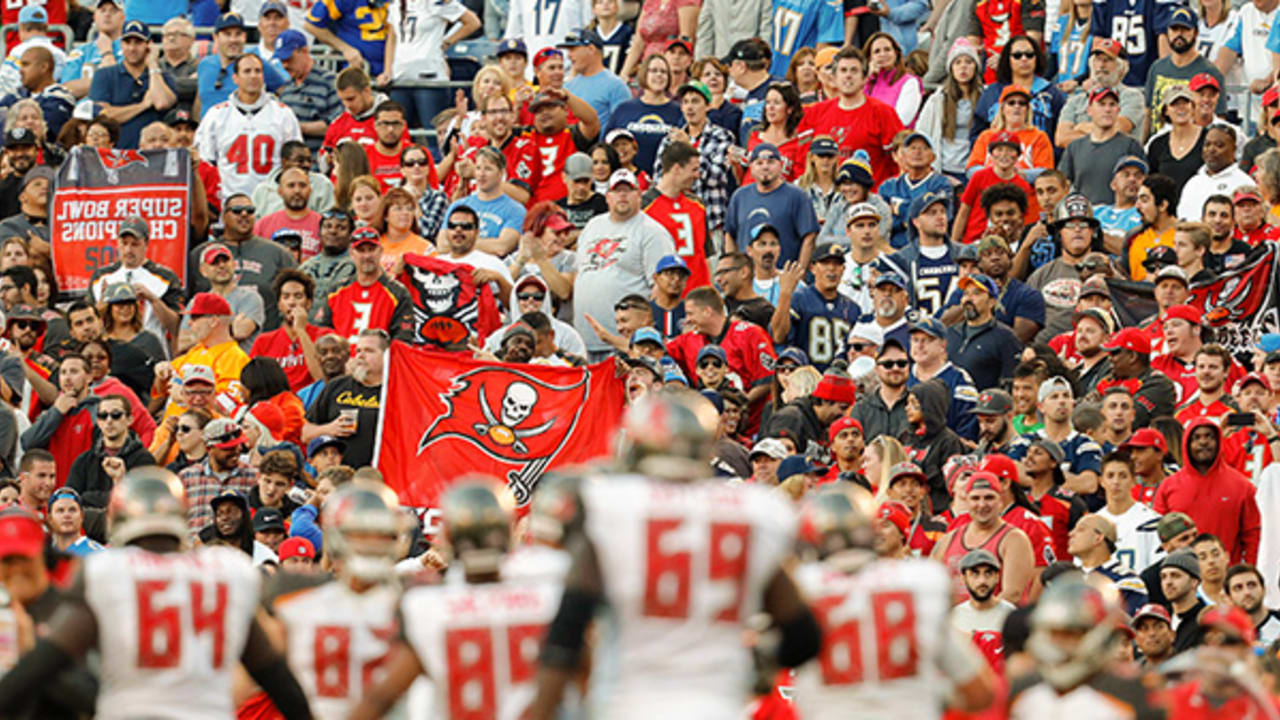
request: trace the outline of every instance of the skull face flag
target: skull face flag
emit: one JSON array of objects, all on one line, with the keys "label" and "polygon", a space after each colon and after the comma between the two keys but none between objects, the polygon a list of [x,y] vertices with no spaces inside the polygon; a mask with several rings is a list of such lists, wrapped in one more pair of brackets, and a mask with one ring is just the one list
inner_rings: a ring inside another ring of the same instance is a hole
[{"label": "skull face flag", "polygon": [[478,286],[474,281],[472,266],[416,254],[406,254],[404,269],[397,279],[408,289],[413,301],[412,319],[413,343],[457,350],[464,349],[468,338],[474,334],[476,344],[482,345],[487,336],[502,325],[502,319],[491,287],[487,284]]},{"label": "skull face flag", "polygon": [[491,475],[507,483],[518,503],[524,506],[543,472],[610,456],[624,409],[625,385],[617,375],[613,358],[589,367],[569,368],[478,361],[465,354],[432,351],[395,342],[389,352],[387,380],[383,387],[382,417],[375,463],[405,505],[433,508],[454,481],[471,474]]}]

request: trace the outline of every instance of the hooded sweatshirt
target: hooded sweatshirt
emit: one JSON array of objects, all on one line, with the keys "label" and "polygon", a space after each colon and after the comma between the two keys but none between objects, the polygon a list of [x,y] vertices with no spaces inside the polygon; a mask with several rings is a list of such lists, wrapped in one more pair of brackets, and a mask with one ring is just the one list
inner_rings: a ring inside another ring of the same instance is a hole
[{"label": "hooded sweatshirt", "polygon": [[1157,490],[1153,505],[1155,511],[1161,514],[1176,511],[1184,512],[1193,519],[1199,531],[1213,534],[1221,540],[1233,563],[1256,563],[1261,531],[1261,521],[1253,484],[1242,474],[1228,465],[1221,452],[1217,452],[1208,470],[1202,474],[1190,461],[1190,440],[1197,428],[1209,427],[1217,438],[1221,450],[1222,432],[1211,418],[1192,418],[1183,437],[1183,457],[1186,463],[1181,470],[1165,479]]},{"label": "hooded sweatshirt", "polygon": [[951,456],[966,453],[966,447],[960,437],[945,426],[950,402],[950,391],[941,380],[935,378],[910,388],[908,392],[916,397],[922,409],[923,422],[904,431],[899,438],[911,461],[918,465],[926,475],[933,512],[939,513],[948,508],[951,500],[943,472],[943,465]]},{"label": "hooded sweatshirt", "polygon": [[[95,438],[90,450],[80,455],[71,465],[65,486],[76,490],[80,494],[85,507],[106,507],[115,483],[102,467],[102,462],[107,456],[100,433],[95,433]],[[126,471],[138,466],[155,464],[155,460],[133,431],[129,431],[128,435],[119,451],[113,454],[124,460]]]},{"label": "hooded sweatshirt", "polygon": [[[570,355],[582,358],[586,357],[585,343],[576,329],[570,324],[556,318],[552,304],[551,293],[544,280],[538,275],[528,275],[518,279],[512,288],[507,306],[514,309],[519,308],[517,297],[519,289],[531,285],[536,287],[544,293],[541,310],[548,318],[554,333],[554,340],[557,348]],[[489,335],[485,344],[485,349],[496,354],[501,347],[502,340],[507,330],[519,321],[518,315],[512,323]]]}]

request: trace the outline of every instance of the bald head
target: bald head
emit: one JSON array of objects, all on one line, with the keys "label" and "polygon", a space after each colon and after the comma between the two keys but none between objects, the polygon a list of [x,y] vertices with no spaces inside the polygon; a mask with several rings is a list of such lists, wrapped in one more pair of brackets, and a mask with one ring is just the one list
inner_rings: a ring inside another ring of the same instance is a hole
[{"label": "bald head", "polygon": [[141,131],[139,137],[139,148],[143,150],[168,148],[172,142],[173,133],[172,129],[159,120],[145,126]]},{"label": "bald head", "polygon": [[29,90],[34,93],[38,92],[53,83],[54,57],[48,48],[39,45],[28,48],[22,55],[20,73],[23,85]]},{"label": "bald head", "polygon": [[295,213],[306,213],[311,192],[310,178],[305,170],[295,167],[290,167],[281,173],[278,185],[278,193],[283,200],[286,209]]}]

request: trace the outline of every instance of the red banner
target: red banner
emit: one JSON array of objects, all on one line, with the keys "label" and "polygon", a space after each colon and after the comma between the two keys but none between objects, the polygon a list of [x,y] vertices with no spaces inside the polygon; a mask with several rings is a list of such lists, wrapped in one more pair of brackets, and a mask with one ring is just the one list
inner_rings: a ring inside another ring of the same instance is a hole
[{"label": "red banner", "polygon": [[188,150],[96,150],[82,146],[76,148],[58,171],[51,213],[52,260],[59,287],[63,292],[86,292],[94,270],[115,262],[118,223],[129,216],[140,216],[149,223],[148,259],[174,271],[185,286],[186,281],[189,211],[188,203],[191,162]]},{"label": "red banner", "polygon": [[625,404],[625,382],[616,376],[614,359],[584,368],[565,368],[540,365],[489,363],[458,353],[432,351],[395,342],[390,349],[375,463],[406,506],[432,507],[455,480],[470,474],[487,474],[505,480],[519,504],[524,505],[544,471],[610,456]]}]

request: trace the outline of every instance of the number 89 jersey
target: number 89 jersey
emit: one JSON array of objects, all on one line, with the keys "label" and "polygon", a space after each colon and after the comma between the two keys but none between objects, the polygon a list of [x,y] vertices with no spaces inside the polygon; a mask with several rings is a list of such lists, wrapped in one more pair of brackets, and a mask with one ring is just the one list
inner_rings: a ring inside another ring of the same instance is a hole
[{"label": "number 89 jersey", "polygon": [[85,557],[83,570],[85,601],[97,620],[101,656],[101,682],[96,717],[105,720],[140,717],[224,720],[235,715],[232,703],[232,671],[239,663],[259,600],[260,576],[244,553],[227,547],[204,547],[188,553],[153,553],[134,547],[107,550]]},{"label": "number 89 jersey", "polygon": [[655,704],[660,702],[665,720],[737,720],[746,702],[752,663],[742,640],[743,624],[761,609],[764,590],[794,546],[797,522],[792,507],[774,490],[754,485],[715,482],[679,483],[656,482],[637,476],[592,477],[582,484],[583,529],[594,548],[608,605],[616,622],[599,652],[606,654],[593,666],[609,670],[601,672],[598,716],[618,720],[653,720]]},{"label": "number 89 jersey", "polygon": [[292,110],[274,97],[263,95],[257,104],[248,108],[239,104],[233,92],[231,98],[210,108],[201,121],[196,134],[196,147],[202,159],[216,164],[221,180],[221,200],[236,192],[250,195],[280,164],[282,144],[290,140],[301,140],[300,125]]},{"label": "number 89 jersey", "polygon": [[[967,639],[958,635],[949,624],[950,579],[945,567],[929,559],[879,560],[852,574],[824,562],[803,565],[796,571],[796,581],[823,629],[823,646],[819,656],[796,671],[795,700],[805,720],[844,720],[855,707],[858,717],[876,720],[935,720],[941,716],[943,700],[951,685],[967,682],[980,672],[984,662]],[[953,683],[942,682],[943,675]]]}]

